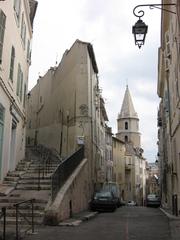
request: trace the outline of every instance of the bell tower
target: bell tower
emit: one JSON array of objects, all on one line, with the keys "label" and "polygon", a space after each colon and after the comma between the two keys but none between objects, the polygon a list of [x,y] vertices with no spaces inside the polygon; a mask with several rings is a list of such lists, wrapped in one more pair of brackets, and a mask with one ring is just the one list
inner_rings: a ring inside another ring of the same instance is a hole
[{"label": "bell tower", "polygon": [[129,90],[128,86],[126,86],[126,89],[120,113],[119,112],[117,121],[118,131],[116,137],[118,138],[126,143],[132,143],[134,147],[141,148],[141,142],[139,130],[139,119],[137,114],[135,111],[132,100]]}]

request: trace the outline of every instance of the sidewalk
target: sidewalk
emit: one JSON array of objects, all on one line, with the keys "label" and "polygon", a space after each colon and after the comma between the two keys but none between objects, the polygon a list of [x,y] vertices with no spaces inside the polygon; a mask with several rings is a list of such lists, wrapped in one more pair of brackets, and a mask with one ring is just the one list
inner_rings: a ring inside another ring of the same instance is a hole
[{"label": "sidewalk", "polygon": [[173,215],[166,209],[160,208],[161,211],[168,217],[169,221],[170,230],[171,234],[172,240],[180,240],[180,217],[177,217]]},{"label": "sidewalk", "polygon": [[99,213],[97,212],[83,211],[83,212],[76,214],[71,218],[68,219],[60,223],[59,222],[59,226],[77,226],[84,221],[87,221],[94,217]]}]

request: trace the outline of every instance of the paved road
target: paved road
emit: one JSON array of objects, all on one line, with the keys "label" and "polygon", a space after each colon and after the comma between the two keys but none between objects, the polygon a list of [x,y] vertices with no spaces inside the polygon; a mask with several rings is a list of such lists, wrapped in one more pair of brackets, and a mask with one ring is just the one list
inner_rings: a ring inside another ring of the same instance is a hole
[{"label": "paved road", "polygon": [[127,240],[171,240],[168,219],[160,210],[155,208],[135,207],[123,207],[112,213],[103,213],[99,214],[94,218],[75,227],[45,227],[39,230],[38,234],[29,236],[26,237],[26,240],[63,240]]}]

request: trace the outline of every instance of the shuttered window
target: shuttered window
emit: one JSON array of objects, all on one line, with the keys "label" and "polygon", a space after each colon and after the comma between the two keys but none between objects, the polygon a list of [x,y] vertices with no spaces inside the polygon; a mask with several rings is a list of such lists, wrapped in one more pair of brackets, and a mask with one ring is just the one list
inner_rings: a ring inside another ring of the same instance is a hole
[{"label": "shuttered window", "polygon": [[23,72],[21,70],[21,74],[20,87],[20,94],[19,92],[20,101],[22,101],[23,89]]},{"label": "shuttered window", "polygon": [[16,94],[19,98],[21,102],[22,101],[23,91],[23,73],[21,69],[21,65],[19,64],[18,63],[18,67],[17,82]]},{"label": "shuttered window", "polygon": [[11,57],[10,68],[9,77],[12,82],[13,82],[13,78],[14,68],[15,54],[15,49],[12,45],[11,53]]},{"label": "shuttered window", "polygon": [[2,10],[0,8],[0,65],[2,61],[2,53],[3,49],[4,35],[5,29],[6,17]]},{"label": "shuttered window", "polygon": [[25,50],[26,40],[26,27],[24,19],[24,13],[22,13],[21,27],[21,37],[23,42],[24,48]]},{"label": "shuttered window", "polygon": [[0,103],[0,122],[3,123],[4,121],[4,109],[2,105]]}]

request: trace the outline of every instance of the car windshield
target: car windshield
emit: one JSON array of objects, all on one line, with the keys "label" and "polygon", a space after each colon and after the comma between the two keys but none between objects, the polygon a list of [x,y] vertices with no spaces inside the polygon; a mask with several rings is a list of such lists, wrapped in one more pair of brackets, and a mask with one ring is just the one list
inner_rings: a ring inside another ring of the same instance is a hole
[{"label": "car windshield", "polygon": [[150,194],[149,196],[148,194],[148,198],[156,198],[158,197],[154,194]]},{"label": "car windshield", "polygon": [[95,197],[99,197],[97,198],[102,197],[112,197],[112,196],[111,192],[107,191],[101,191],[103,192],[99,192],[95,194]]}]

